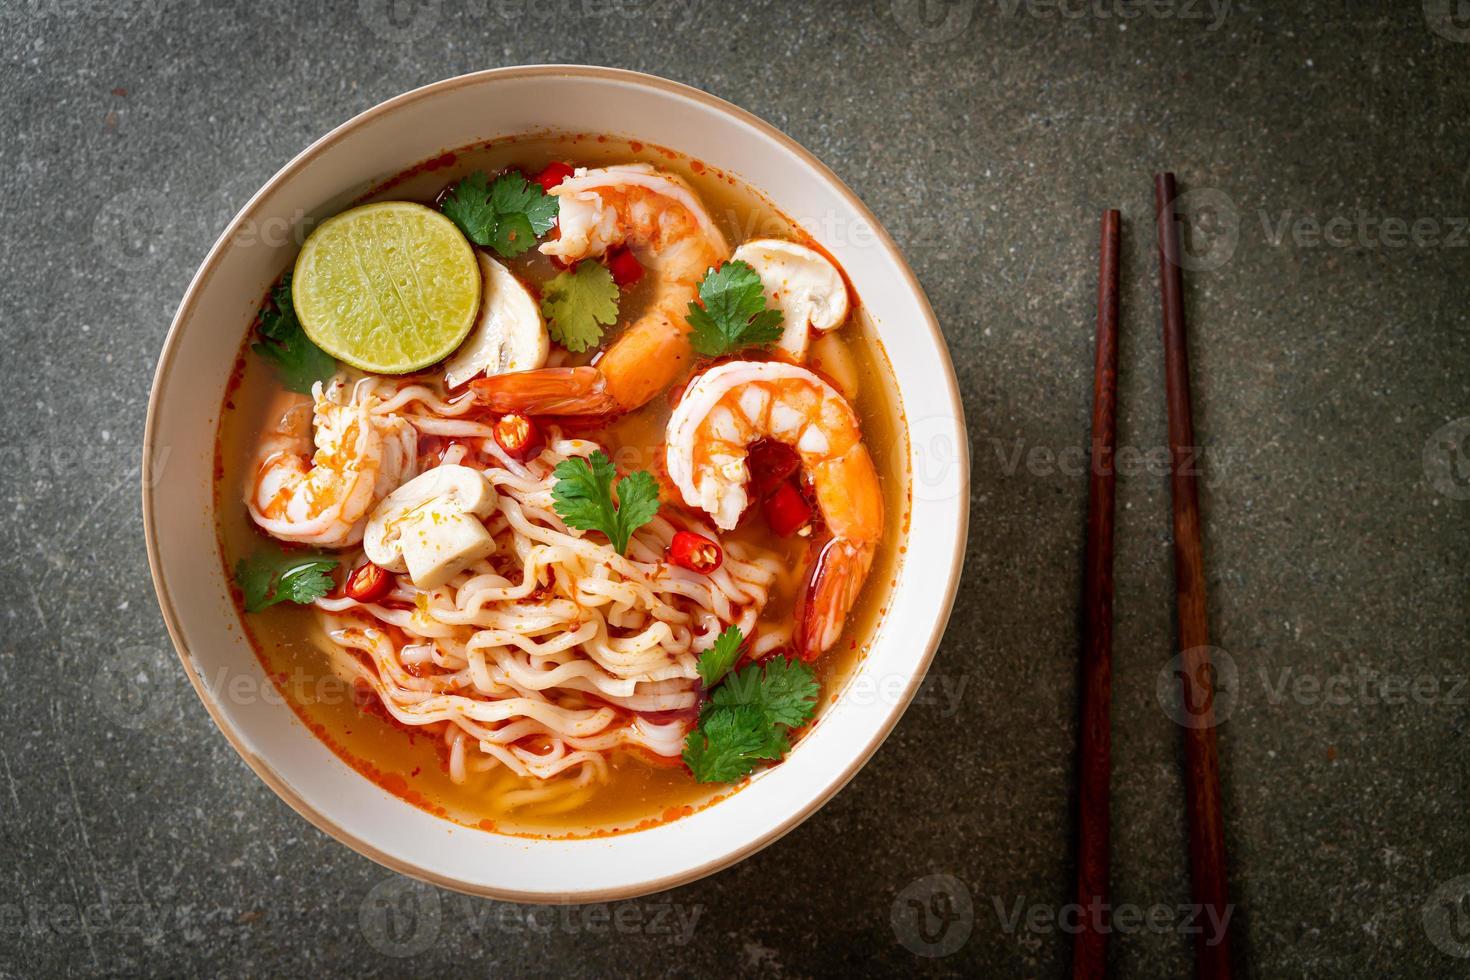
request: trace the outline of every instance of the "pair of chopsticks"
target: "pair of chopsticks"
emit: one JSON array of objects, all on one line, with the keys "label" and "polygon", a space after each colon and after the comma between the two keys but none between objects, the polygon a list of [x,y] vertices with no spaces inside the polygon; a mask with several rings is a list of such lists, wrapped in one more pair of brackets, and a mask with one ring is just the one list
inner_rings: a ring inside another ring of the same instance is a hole
[{"label": "pair of chopsticks", "polygon": [[[1110,739],[1116,419],[1116,392],[1119,301],[1120,212],[1109,209],[1102,217],[1084,602],[1085,610],[1081,685],[1077,901],[1082,910],[1073,948],[1073,978],[1105,977],[1109,933]],[[1211,669],[1193,432],[1174,174],[1166,173],[1154,177],[1170,448],[1175,569],[1181,681],[1203,695],[1206,711],[1185,731],[1185,775],[1192,895],[1202,920],[1228,923],[1228,895],[1217,745],[1213,714],[1213,673]],[[1195,935],[1196,976],[1210,980],[1231,977],[1230,935],[1209,937],[1202,931]]]}]

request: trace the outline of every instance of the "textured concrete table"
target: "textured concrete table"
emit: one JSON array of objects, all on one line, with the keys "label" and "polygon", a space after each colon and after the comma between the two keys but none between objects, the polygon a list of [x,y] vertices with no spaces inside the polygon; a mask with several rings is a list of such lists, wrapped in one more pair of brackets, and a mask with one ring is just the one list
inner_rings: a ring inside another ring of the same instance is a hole
[{"label": "textured concrete table", "polygon": [[[1120,444],[1131,449],[1120,484],[1114,806],[1118,976],[1180,976],[1190,968],[1188,910],[1178,728],[1155,688],[1173,650],[1168,491],[1156,461],[1165,437],[1149,176],[1173,167],[1190,193],[1194,266],[1188,281],[1214,635],[1232,674],[1221,733],[1239,956],[1254,975],[1452,976],[1470,970],[1470,690],[1466,689],[1470,518],[1470,25],[1444,0],[1374,4],[1089,0],[875,0],[850,6],[619,0],[365,0],[317,12],[299,3],[201,4],[191,0],[11,0],[0,13],[4,297],[0,688],[0,977],[70,972],[283,975],[560,975],[920,973],[1058,976],[1069,958],[1075,685],[1084,482],[1074,463],[1087,433],[1096,216],[1109,205],[1126,214]],[[955,617],[927,690],[869,766],[824,810],[775,846],[712,879],[621,907],[546,911],[475,901],[399,879],[309,827],[250,773],[208,721],[169,649],[147,576],[138,503],[139,444],[153,361],[190,274],[228,218],[278,166],[330,126],[409,87],[478,68],[532,62],[595,62],[646,70],[694,84],[760,114],[814,150],[871,205],[908,253],[945,329],[965,393],[973,453],[972,536]]]}]

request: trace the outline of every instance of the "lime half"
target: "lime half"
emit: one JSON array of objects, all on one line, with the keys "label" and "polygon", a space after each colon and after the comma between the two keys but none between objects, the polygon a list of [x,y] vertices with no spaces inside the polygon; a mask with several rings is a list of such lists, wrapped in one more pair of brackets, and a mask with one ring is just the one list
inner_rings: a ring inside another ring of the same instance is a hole
[{"label": "lime half", "polygon": [[384,374],[402,374],[428,366],[450,354],[462,343],[474,324],[481,294],[481,276],[472,246],[448,217],[420,204],[394,201],[357,206],[324,222],[309,235],[295,264],[292,280],[292,296],[297,314],[309,338],[325,352],[361,370]]}]

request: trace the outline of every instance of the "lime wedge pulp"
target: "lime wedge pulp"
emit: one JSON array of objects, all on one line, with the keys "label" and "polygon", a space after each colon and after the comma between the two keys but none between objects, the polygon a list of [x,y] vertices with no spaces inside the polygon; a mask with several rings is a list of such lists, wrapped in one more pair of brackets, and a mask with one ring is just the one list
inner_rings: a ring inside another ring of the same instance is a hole
[{"label": "lime wedge pulp", "polygon": [[403,374],[434,364],[455,350],[473,328],[481,294],[481,276],[472,246],[448,217],[418,203],[391,201],[358,206],[326,220],[311,233],[296,260],[292,280],[292,296],[298,317],[309,338],[327,353],[361,370],[384,374]]}]

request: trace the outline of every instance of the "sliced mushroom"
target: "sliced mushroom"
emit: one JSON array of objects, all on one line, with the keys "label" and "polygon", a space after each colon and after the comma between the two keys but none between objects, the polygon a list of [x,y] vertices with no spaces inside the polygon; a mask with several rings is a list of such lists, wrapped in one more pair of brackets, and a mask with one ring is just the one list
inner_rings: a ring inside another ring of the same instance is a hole
[{"label": "sliced mushroom", "polygon": [[478,471],[460,464],[437,466],[401,486],[381,502],[369,519],[362,545],[369,559],[375,564],[397,573],[407,572],[415,585],[426,590],[442,585],[471,564],[494,552],[496,544],[480,520],[495,510],[497,495],[489,481]]},{"label": "sliced mushroom", "polygon": [[819,336],[810,344],[808,366],[830,381],[848,401],[856,400],[859,392],[859,370],[848,347],[834,334],[828,333]]},{"label": "sliced mushroom", "polygon": [[446,365],[444,376],[449,387],[456,387],[483,373],[488,376],[543,367],[549,352],[549,337],[537,303],[527,288],[503,264],[481,252],[479,256],[482,276],[482,298],[477,323],[469,335]]},{"label": "sliced mushroom", "polygon": [[768,299],[783,312],[783,334],[776,347],[797,364],[804,362],[811,330],[826,332],[840,326],[847,318],[849,306],[846,286],[837,268],[824,256],[814,250],[793,242],[774,239],[757,239],[745,243],[736,249],[732,259],[749,263],[759,276]]}]

